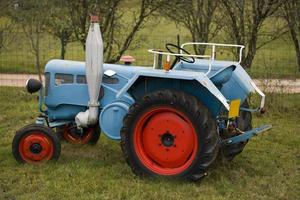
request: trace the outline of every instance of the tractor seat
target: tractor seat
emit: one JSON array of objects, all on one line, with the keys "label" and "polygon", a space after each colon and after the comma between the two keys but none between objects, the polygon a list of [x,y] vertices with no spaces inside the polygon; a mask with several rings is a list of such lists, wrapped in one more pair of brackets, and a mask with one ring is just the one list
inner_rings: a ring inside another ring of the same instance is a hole
[{"label": "tractor seat", "polygon": [[216,85],[216,87],[220,89],[223,85],[224,84],[229,81],[232,75],[232,73],[236,68],[236,66],[234,65],[230,65],[230,66],[223,68],[219,70],[215,73],[213,74],[209,74],[209,77],[212,82]]}]

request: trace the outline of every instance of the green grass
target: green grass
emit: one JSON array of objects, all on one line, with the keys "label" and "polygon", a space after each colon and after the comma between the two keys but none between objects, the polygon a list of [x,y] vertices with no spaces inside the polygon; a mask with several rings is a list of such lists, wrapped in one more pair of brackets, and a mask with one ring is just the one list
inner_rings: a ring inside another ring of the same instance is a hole
[{"label": "green grass", "polygon": [[282,199],[291,200],[298,199],[300,192],[300,178],[299,174],[300,158],[299,112],[300,108],[300,95],[267,95],[267,102],[268,113],[262,117],[254,116],[254,125],[265,124],[271,124],[275,127],[270,131],[254,138],[248,143],[243,153],[238,156],[234,161],[228,164],[220,164],[210,171],[209,175],[200,182],[194,183],[182,181],[175,181],[160,179],[142,179],[134,175],[124,160],[118,142],[109,141],[103,134],[97,146],[80,146],[63,143],[61,156],[58,161],[38,166],[20,165],[14,159],[11,153],[11,144],[15,131],[25,125],[33,122],[38,113],[36,95],[30,95],[21,89],[0,87],[0,132],[1,136],[0,143],[0,199],[138,199],[234,199]]}]

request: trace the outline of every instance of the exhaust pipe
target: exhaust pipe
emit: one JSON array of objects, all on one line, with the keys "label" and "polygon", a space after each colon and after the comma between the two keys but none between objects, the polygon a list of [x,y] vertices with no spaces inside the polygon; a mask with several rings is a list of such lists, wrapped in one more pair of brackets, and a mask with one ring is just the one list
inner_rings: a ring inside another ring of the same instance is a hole
[{"label": "exhaust pipe", "polygon": [[89,96],[89,100],[88,105],[89,109],[84,112],[81,112],[76,115],[75,120],[77,126],[82,128],[95,125],[98,121],[99,111],[99,94],[102,81],[103,73],[103,42],[99,24],[98,21],[98,16],[91,16],[91,23],[88,34],[86,42],[86,61],[85,65],[86,69],[86,76],[88,88]]}]

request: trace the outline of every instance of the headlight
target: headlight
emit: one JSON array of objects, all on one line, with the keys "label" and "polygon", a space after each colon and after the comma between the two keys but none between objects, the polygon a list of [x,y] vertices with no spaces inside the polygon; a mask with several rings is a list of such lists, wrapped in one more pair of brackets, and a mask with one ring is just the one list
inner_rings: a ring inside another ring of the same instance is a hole
[{"label": "headlight", "polygon": [[28,79],[26,82],[26,88],[28,92],[32,94],[33,93],[34,93],[38,91],[42,88],[42,84],[39,80],[33,79]]}]

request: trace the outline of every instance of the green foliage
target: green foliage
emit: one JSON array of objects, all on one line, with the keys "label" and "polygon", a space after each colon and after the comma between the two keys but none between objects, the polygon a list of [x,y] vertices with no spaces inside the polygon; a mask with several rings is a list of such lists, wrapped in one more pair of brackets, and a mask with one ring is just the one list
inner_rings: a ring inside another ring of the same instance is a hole
[{"label": "green foliage", "polygon": [[[92,14],[96,14],[100,15],[100,21],[101,29],[104,40],[104,51],[105,61],[111,63],[118,62],[120,58],[130,47],[138,32],[144,27],[145,23],[154,13],[158,8],[160,4],[154,4],[155,0],[142,0],[138,1],[134,9],[124,9],[123,6],[126,0],[106,0],[102,1],[94,0],[82,0],[78,1],[66,0],[73,26],[74,32],[77,39],[82,45],[85,50],[85,43],[87,36],[87,31],[89,26],[90,16]],[[124,19],[123,16],[130,16],[131,18],[130,22],[124,23]]]},{"label": "green foliage", "polygon": [[13,33],[11,33],[12,29],[13,29],[13,25],[11,21],[12,20],[7,17],[7,13],[9,9],[9,5],[8,1],[6,1],[0,0],[0,53],[1,55],[2,51],[6,50],[6,48],[11,42],[13,38]]},{"label": "green foliage", "polygon": [[10,7],[8,15],[14,20],[18,23],[22,25],[27,28],[33,26],[40,31],[42,31],[48,18],[48,1],[44,0],[21,0],[16,6],[12,7]]},{"label": "green foliage", "polygon": [[0,87],[0,132],[1,136],[0,145],[0,199],[91,199],[173,199],[219,199],[237,199],[241,200],[256,199],[277,199],[281,200],[298,199],[300,194],[299,159],[299,148],[300,142],[299,127],[299,108],[300,95],[267,95],[267,101],[268,111],[265,116],[254,116],[254,127],[263,124],[272,124],[274,129],[252,139],[241,154],[232,163],[224,164],[218,164],[205,179],[197,183],[159,179],[145,179],[134,176],[123,157],[118,143],[101,136],[99,143],[95,146],[79,146],[63,143],[61,156],[57,163],[51,163],[34,166],[17,164],[11,153],[11,144],[15,131],[25,125],[33,122],[37,114],[37,106],[36,95],[30,95],[21,89]]},{"label": "green foliage", "polygon": [[[223,22],[218,19],[218,15],[216,13],[218,7],[220,3],[220,0],[185,0],[187,1],[175,0],[171,1],[167,0],[162,0],[162,6],[160,7],[160,11],[161,15],[185,27],[190,33],[193,42],[208,42],[212,40],[221,29]],[[197,54],[203,55],[205,51],[205,46],[194,46],[194,49]]]},{"label": "green foliage", "polygon": [[[145,0],[146,10],[145,14],[150,13],[141,24],[137,23],[140,15],[141,5],[141,0],[81,0],[77,1],[69,0],[64,1],[58,0],[53,0],[49,1],[43,0],[24,0],[17,4],[3,10],[11,11],[11,15],[21,21],[11,27],[11,22],[7,23],[7,18],[1,17],[8,14],[1,10],[2,3],[7,6],[7,1],[0,1],[0,73],[37,73],[36,66],[39,65],[43,71],[43,67],[50,59],[61,58],[76,60],[84,60],[84,50],[82,47],[85,42],[87,30],[89,25],[89,13],[95,10],[100,13],[101,27],[104,37],[106,61],[117,62],[122,54],[130,54],[136,58],[136,62],[133,64],[150,66],[152,63],[152,55],[147,53],[147,49],[152,48],[157,48],[164,49],[165,44],[171,42],[176,43],[176,35],[180,33],[181,39],[181,43],[193,40],[190,32],[182,23],[176,24],[172,20],[160,17],[167,12],[164,6],[160,6],[161,9],[154,13],[156,6],[162,2],[166,2],[172,5],[177,1],[153,0]],[[248,71],[256,77],[268,77],[277,78],[288,77],[296,78],[300,75],[297,69],[297,55],[295,54],[293,44],[287,35],[283,35],[278,39],[268,44],[259,49],[253,61],[252,66]],[[214,39],[209,38],[209,42],[234,43],[234,35],[230,31],[228,15],[221,20],[213,19],[213,29],[217,28],[217,22],[221,22],[225,25],[226,31],[220,29]],[[276,18],[272,17],[265,21],[261,32],[265,33],[277,27]],[[268,41],[273,36],[265,35],[259,35],[257,45],[260,46]],[[247,19],[245,23],[237,22],[240,26],[244,25],[247,30],[247,34],[250,33],[248,25],[251,11],[247,11],[244,18]],[[216,58],[223,59],[228,54],[235,59],[232,55],[231,49],[222,53]],[[181,0],[176,8],[170,7],[169,11],[179,7],[183,9],[190,8],[190,5],[184,6]],[[194,16],[187,9],[178,16]],[[217,8],[215,12],[218,18],[222,17],[222,9]],[[84,2],[88,3],[87,15],[84,12]],[[200,15],[205,17],[205,12],[198,12],[194,11]],[[112,12],[113,5],[117,5],[116,11]],[[285,22],[279,21],[279,27],[283,26]],[[35,23],[36,20],[41,20],[46,23]],[[25,28],[24,33],[21,22],[24,22]],[[39,4],[34,6],[26,6],[34,3]],[[132,30],[136,30],[135,34],[130,34]],[[4,45],[1,52],[1,40]],[[114,28],[110,30],[111,25],[114,24]],[[184,20],[187,24],[191,20]],[[82,27],[80,21],[84,22]],[[200,27],[199,31],[205,28]],[[248,2],[247,6],[251,6]],[[233,1],[227,1],[233,3]]]},{"label": "green foliage", "polygon": [[39,75],[39,79],[42,80],[41,75],[42,72],[41,65],[40,49],[41,37],[42,32],[45,30],[45,26],[49,18],[48,11],[48,0],[20,0],[14,7],[10,7],[8,16],[9,15],[11,19],[15,21],[15,23],[19,25],[29,41],[32,53],[35,57],[35,63],[36,71]]},{"label": "green foliage", "polygon": [[298,70],[300,73],[300,16],[299,11],[300,5],[300,1],[296,0],[285,1],[283,8],[283,17],[286,21],[288,25],[289,31],[293,42],[297,57],[298,65]]},{"label": "green foliage", "polygon": [[74,33],[72,21],[69,15],[68,14],[68,10],[64,1],[58,0],[52,0],[54,1],[50,1],[49,12],[50,14],[46,24],[48,32],[58,38],[59,38],[61,47],[61,51],[60,56],[61,59],[65,59],[66,50],[67,44],[73,41],[76,41],[75,37],[73,33]]}]

